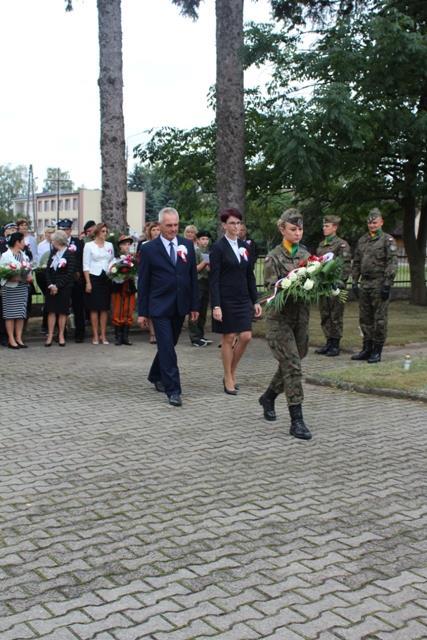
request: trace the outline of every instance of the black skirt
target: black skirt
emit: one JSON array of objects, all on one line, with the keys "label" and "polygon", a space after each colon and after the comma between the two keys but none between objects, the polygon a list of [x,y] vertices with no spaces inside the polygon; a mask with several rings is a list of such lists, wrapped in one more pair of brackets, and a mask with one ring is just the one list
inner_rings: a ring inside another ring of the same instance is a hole
[{"label": "black skirt", "polygon": [[90,274],[90,280],[92,285],[92,289],[91,293],[85,293],[85,302],[86,308],[90,311],[110,311],[111,282],[104,271],[98,276]]},{"label": "black skirt", "polygon": [[227,301],[222,301],[221,307],[223,319],[221,323],[212,318],[212,332],[223,334],[234,333],[239,333],[251,330],[252,320],[254,311],[252,301],[248,298],[247,300]]},{"label": "black skirt", "polygon": [[51,295],[49,289],[47,290],[45,298],[45,303],[46,309],[48,313],[53,313],[63,315],[69,315],[70,311],[72,285],[70,285],[60,289],[56,295]]}]

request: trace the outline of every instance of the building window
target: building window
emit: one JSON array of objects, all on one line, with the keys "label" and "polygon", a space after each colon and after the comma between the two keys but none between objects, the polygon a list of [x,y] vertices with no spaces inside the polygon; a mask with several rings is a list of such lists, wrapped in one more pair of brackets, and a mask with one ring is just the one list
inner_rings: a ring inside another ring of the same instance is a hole
[{"label": "building window", "polygon": [[66,211],[70,210],[70,200],[71,199],[67,198],[65,200],[65,209]]},{"label": "building window", "polygon": [[59,210],[62,211],[63,209],[63,201],[61,198],[59,201]]},{"label": "building window", "polygon": [[46,213],[48,210],[48,205],[49,203],[46,199],[43,204],[44,205],[43,208]]},{"label": "building window", "polygon": [[73,198],[73,210],[76,210],[77,208],[77,198]]},{"label": "building window", "polygon": [[56,209],[56,202],[55,200],[51,200],[51,202],[50,207],[51,211],[55,211]]},{"label": "building window", "polygon": [[38,212],[41,212],[42,210],[42,202],[39,200],[37,203],[37,208]]}]

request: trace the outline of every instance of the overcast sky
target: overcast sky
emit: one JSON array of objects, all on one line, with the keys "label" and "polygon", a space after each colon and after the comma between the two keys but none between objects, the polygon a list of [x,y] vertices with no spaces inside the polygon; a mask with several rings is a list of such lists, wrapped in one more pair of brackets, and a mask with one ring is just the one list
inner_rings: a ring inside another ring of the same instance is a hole
[{"label": "overcast sky", "polygon": [[[40,189],[48,166],[59,167],[70,172],[72,179],[77,186],[100,188],[98,53],[96,0],[73,0],[74,11],[66,14],[64,0],[0,0],[0,47],[2,96],[0,102],[0,164],[32,164]],[[122,0],[124,75],[124,109],[127,145],[130,149],[147,138],[142,132],[147,129],[168,125],[186,128],[206,124],[213,119],[207,107],[208,88],[215,82],[215,29],[214,0],[204,0],[197,23],[182,17],[170,0]],[[245,19],[263,21],[269,20],[268,0],[246,0]],[[264,72],[253,72],[245,81],[254,85]]]}]

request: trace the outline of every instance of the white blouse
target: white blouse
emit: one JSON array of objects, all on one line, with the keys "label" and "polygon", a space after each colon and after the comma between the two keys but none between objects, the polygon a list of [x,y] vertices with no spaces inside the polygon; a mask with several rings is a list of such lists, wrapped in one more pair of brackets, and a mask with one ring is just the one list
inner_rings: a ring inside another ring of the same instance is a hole
[{"label": "white blouse", "polygon": [[85,244],[83,254],[83,271],[87,271],[93,275],[99,276],[103,271],[107,272],[108,266],[111,261],[114,257],[114,252],[112,243],[106,241],[103,247],[99,247],[93,240]]}]

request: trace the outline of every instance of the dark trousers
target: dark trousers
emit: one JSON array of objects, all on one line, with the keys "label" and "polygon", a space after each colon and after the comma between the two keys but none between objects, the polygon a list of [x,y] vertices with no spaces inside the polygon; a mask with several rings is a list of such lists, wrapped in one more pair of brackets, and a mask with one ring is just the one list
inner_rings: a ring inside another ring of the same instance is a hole
[{"label": "dark trousers", "polygon": [[75,329],[75,338],[85,338],[85,321],[86,317],[85,313],[84,290],[83,284],[80,280],[73,283],[71,298],[71,304],[74,317]]},{"label": "dark trousers", "polygon": [[157,345],[157,352],[149,371],[148,380],[153,383],[158,381],[162,381],[167,395],[177,394],[181,394],[181,389],[179,372],[176,352],[174,348],[178,341],[185,316],[173,316],[171,317],[151,317],[156,337]]},{"label": "dark trousers", "polygon": [[194,322],[190,321],[188,322],[189,334],[191,342],[193,342],[204,338],[204,332],[209,301],[209,282],[207,278],[198,281],[199,287],[199,292],[200,308],[198,320]]}]

